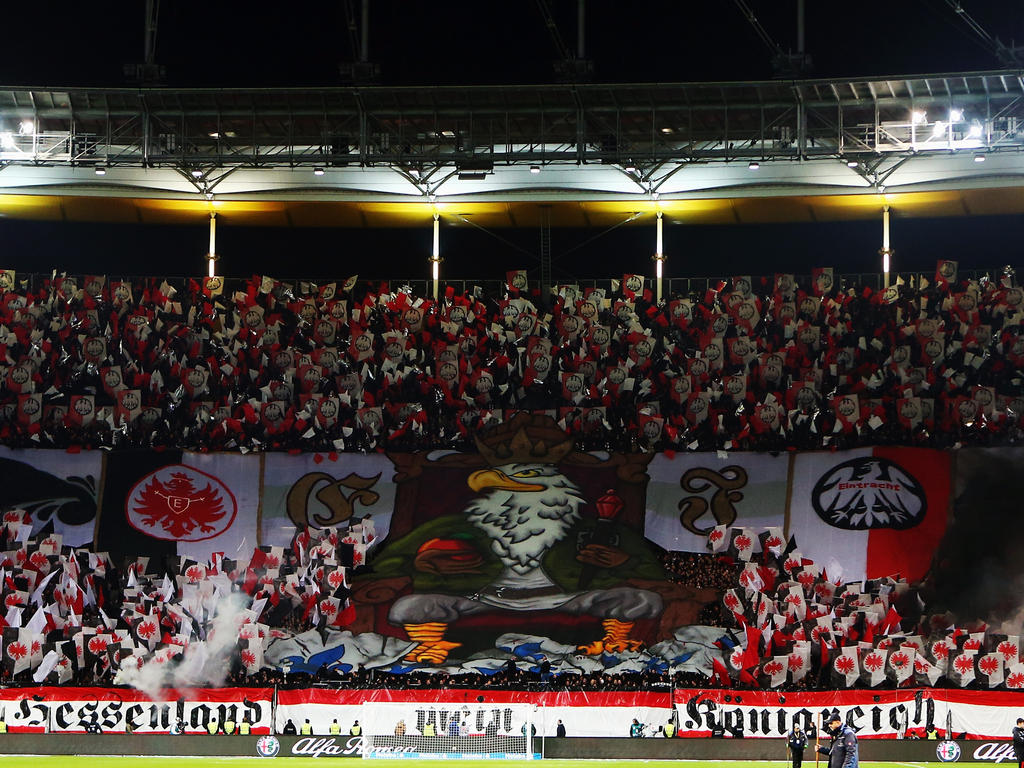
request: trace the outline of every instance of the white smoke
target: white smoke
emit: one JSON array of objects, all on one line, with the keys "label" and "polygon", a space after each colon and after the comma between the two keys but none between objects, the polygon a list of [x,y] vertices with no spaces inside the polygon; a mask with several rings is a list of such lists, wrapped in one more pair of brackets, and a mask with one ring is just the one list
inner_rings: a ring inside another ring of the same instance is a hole
[{"label": "white smoke", "polygon": [[248,606],[252,598],[243,593],[230,593],[225,596],[216,591],[211,600],[214,611],[208,625],[206,639],[191,641],[184,650],[180,663],[160,662],[151,657],[141,667],[123,666],[115,676],[114,683],[133,687],[144,692],[153,700],[158,700],[162,690],[168,688],[184,691],[199,687],[219,687],[223,685],[231,668],[233,657],[236,651],[241,626],[251,615]]}]

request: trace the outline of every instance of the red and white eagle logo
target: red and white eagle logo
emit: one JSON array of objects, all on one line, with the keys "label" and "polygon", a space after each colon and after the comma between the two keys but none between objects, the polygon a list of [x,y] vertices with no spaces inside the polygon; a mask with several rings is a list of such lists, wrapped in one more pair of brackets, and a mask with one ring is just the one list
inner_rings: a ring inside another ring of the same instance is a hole
[{"label": "red and white eagle logo", "polygon": [[143,477],[132,489],[126,501],[126,517],[131,526],[144,533],[157,539],[184,541],[201,541],[217,537],[231,526],[237,513],[237,502],[229,488],[217,478],[192,467],[177,464],[164,467]]}]

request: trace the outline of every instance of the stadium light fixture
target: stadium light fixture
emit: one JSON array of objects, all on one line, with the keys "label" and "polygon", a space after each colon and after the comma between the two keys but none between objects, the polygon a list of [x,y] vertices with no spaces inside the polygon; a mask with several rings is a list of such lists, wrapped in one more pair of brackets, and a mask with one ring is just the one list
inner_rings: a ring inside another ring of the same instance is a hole
[{"label": "stadium light fixture", "polygon": [[982,153],[978,153],[974,155],[974,162],[978,163],[982,163],[986,161],[986,156]]},{"label": "stadium light fixture", "polygon": [[666,126],[666,127],[661,128],[661,133],[667,135],[674,133],[674,129]]},{"label": "stadium light fixture", "polygon": [[33,134],[35,129],[34,122],[30,120],[22,120],[19,125],[19,134],[24,135],[29,135]]},{"label": "stadium light fixture", "polygon": [[946,130],[947,126],[946,123],[940,120],[935,123],[932,130],[932,136],[937,137],[941,136]]},{"label": "stadium light fixture", "polygon": [[963,109],[954,108],[950,110],[949,119],[951,123],[959,122],[963,120],[964,114]]},{"label": "stadium light fixture", "polygon": [[754,171],[759,170],[760,166],[759,161],[751,161],[748,165],[748,170]]},{"label": "stadium light fixture", "polygon": [[926,122],[927,118],[927,112],[920,110],[914,110],[911,115],[911,120],[914,125],[918,125]]},{"label": "stadium light fixture", "polygon": [[323,176],[325,175],[325,171],[322,167],[317,167],[313,169],[313,174],[316,176]]},{"label": "stadium light fixture", "polygon": [[542,171],[539,165],[532,165],[531,164],[530,169],[531,174],[538,174]]},{"label": "stadium light fixture", "polygon": [[203,174],[202,170],[198,168],[191,170],[192,177],[197,179],[202,178]]},{"label": "stadium light fixture", "polygon": [[967,137],[972,139],[976,138],[980,138],[982,134],[982,126],[978,123],[972,124],[967,133]]},{"label": "stadium light fixture", "polygon": [[633,161],[628,161],[624,167],[625,173],[634,173],[637,171],[637,167]]},{"label": "stadium light fixture", "polygon": [[846,162],[847,167],[853,169],[859,167],[859,161],[852,159],[848,159]]},{"label": "stadium light fixture", "polygon": [[100,176],[105,176],[107,172],[106,166],[102,165],[97,165],[94,170],[95,175]]},{"label": "stadium light fixture", "polygon": [[17,150],[17,146],[14,140],[12,132],[2,132],[0,135],[0,148],[8,150]]}]

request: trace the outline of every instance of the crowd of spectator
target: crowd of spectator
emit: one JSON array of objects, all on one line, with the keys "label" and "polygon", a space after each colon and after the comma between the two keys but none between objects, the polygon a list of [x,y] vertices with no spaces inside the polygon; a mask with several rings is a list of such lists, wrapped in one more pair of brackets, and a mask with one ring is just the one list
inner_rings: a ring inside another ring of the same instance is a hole
[{"label": "crowd of spectator", "polygon": [[226,286],[223,280],[114,280],[101,277],[24,278],[0,271],[8,286],[0,289],[0,442],[10,446],[178,447],[202,450],[409,450],[441,447],[472,450],[474,432],[521,410],[550,412],[584,449],[654,450],[805,449],[891,443],[938,446],[1018,442],[1024,399],[1023,293],[1009,273],[995,280],[962,281],[944,267],[934,280],[877,291],[819,273],[803,286],[790,275],[726,279],[701,294],[672,295],[658,306],[637,276],[625,276],[615,291],[561,286],[549,297],[524,285],[493,296],[448,291],[436,302],[401,288],[355,281],[325,286],[260,277]]},{"label": "crowd of spectator", "polygon": [[668,551],[662,557],[662,565],[669,579],[675,582],[689,585],[697,589],[710,588],[724,591],[733,588],[738,582],[739,573],[741,569],[733,559],[728,557],[716,557],[701,553]]}]

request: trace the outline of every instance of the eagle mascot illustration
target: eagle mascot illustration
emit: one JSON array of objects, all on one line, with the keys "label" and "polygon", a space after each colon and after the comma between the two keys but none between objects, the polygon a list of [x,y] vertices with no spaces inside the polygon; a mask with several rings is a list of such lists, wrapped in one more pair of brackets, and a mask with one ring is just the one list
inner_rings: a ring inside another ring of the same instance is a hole
[{"label": "eagle mascot illustration", "polygon": [[[489,467],[470,473],[467,482],[474,495],[458,517],[448,515],[446,534],[469,522],[474,529],[470,541],[457,535],[435,537],[405,550],[413,557],[415,570],[438,576],[437,588],[461,584],[467,587],[461,593],[419,592],[398,598],[390,607],[388,622],[403,627],[415,645],[405,658],[412,663],[441,664],[459,644],[445,639],[449,626],[460,618],[492,611],[555,611],[577,616],[601,618],[605,636],[577,649],[587,655],[637,649],[641,643],[630,635],[637,620],[658,618],[663,609],[662,597],[655,592],[622,584],[624,574],[659,578],[660,568],[639,534],[622,530],[618,537],[630,536],[632,555],[602,542],[595,531],[580,545],[581,510],[587,503],[579,486],[569,479],[557,465],[573,448],[572,437],[553,444],[527,432],[530,416],[525,418],[506,423],[502,441],[489,444],[477,439],[478,449]],[[612,571],[629,561],[629,570],[616,574]],[[418,543],[426,534],[411,534]]]}]

